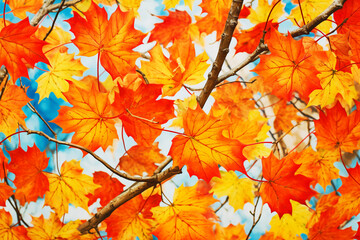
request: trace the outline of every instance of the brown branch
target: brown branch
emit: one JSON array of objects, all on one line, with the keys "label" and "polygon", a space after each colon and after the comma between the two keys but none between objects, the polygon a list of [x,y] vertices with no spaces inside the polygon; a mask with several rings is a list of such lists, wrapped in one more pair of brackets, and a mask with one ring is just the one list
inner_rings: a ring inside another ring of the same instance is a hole
[{"label": "brown branch", "polygon": [[112,214],[112,212],[125,203],[143,192],[147,189],[151,187],[155,186],[159,183],[177,174],[182,173],[178,166],[168,169],[163,172],[158,173],[153,176],[158,180],[155,182],[138,182],[134,184],[112,200],[102,209],[86,222],[82,224],[77,229],[83,234],[89,233],[90,230],[95,227]]},{"label": "brown branch", "polygon": [[[21,125],[19,126],[24,129],[27,133],[28,134],[36,134],[45,137],[47,140],[60,144],[76,148],[88,153],[93,156],[96,160],[100,162],[107,168],[112,172],[117,175],[128,180],[140,182],[146,182],[157,183],[157,176],[144,177],[140,177],[132,176],[126,173],[121,172],[117,170],[108,164],[107,162],[92,151],[82,146],[75,144],[59,140],[56,139],[49,136],[43,132],[39,131],[31,130]],[[166,162],[170,161],[168,157],[165,161]]]},{"label": "brown branch", "polygon": [[223,65],[225,59],[229,51],[229,46],[236,26],[238,22],[238,19],[241,8],[242,8],[243,0],[233,0],[230,9],[223,33],[222,32],[218,53],[214,63],[213,62],[212,68],[208,76],[208,79],[203,90],[200,94],[198,101],[202,108],[213,90],[217,84],[217,79]]},{"label": "brown branch", "polygon": [[[346,0],[335,0],[328,8],[310,22],[307,24],[291,32],[290,33],[293,38],[301,35],[308,34],[317,26],[324,21],[332,14],[336,11],[342,8]],[[234,75],[240,70],[246,66],[250,63],[256,60],[259,56],[268,52],[268,49],[266,45],[260,42],[258,46],[254,52],[249,55],[246,59],[235,67],[235,68],[221,76],[217,79],[217,84]]]},{"label": "brown branch", "polygon": [[[45,0],[44,3],[37,13],[34,16],[31,20],[30,23],[33,27],[34,26],[38,25],[41,20],[42,19],[49,13],[57,9],[62,10],[62,3],[54,4],[53,4],[55,0]],[[73,1],[68,1],[63,3],[63,7],[67,7],[72,6],[82,1],[83,0],[71,0]]]}]

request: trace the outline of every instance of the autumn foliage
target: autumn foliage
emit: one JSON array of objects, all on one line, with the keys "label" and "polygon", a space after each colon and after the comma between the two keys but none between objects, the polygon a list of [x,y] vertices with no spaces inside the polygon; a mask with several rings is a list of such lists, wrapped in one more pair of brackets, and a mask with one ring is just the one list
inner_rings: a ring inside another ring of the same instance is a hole
[{"label": "autumn foliage", "polygon": [[[161,10],[150,7],[156,1],[140,0],[100,0],[38,1],[9,0],[1,5],[4,12],[0,21],[0,138],[0,239],[146,239],[185,240],[196,239],[306,239],[313,240],[342,239],[359,239],[360,233],[356,216],[360,214],[360,94],[360,2],[355,0],[303,0],[281,1],[204,0],[200,3],[193,0],[165,0],[156,2]],[[157,23],[149,27],[145,23],[150,20]]]}]

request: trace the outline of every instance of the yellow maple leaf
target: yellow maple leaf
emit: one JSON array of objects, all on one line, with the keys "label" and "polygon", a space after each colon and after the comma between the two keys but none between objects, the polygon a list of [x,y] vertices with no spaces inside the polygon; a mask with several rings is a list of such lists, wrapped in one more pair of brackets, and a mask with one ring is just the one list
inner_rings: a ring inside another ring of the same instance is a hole
[{"label": "yellow maple leaf", "polygon": [[197,106],[198,105],[195,94],[194,94],[189,97],[182,100],[180,99],[175,100],[174,104],[178,107],[176,108],[177,116],[176,118],[175,118],[170,126],[170,127],[181,128],[183,127],[183,115],[187,110],[189,108],[194,110]]},{"label": "yellow maple leaf", "polygon": [[94,235],[87,234],[83,235],[76,229],[82,222],[79,220],[75,221],[71,221],[66,224],[62,223],[60,219],[56,213],[50,212],[50,217],[46,219],[42,216],[38,217],[33,217],[32,220],[33,227],[28,229],[28,236],[33,240],[39,240],[62,239],[96,239],[98,238]]},{"label": "yellow maple leaf", "polygon": [[278,4],[273,9],[274,4],[278,1],[277,0],[273,0],[271,5],[270,6],[268,0],[258,0],[258,5],[256,9],[250,8],[250,13],[248,17],[246,18],[248,19],[254,24],[262,23],[267,21],[268,16],[272,8],[273,8],[269,20],[273,20],[273,22],[277,22],[280,17],[284,14],[284,10],[283,12],[284,7],[283,3]]},{"label": "yellow maple leaf", "polygon": [[205,80],[204,74],[210,64],[207,64],[208,57],[205,52],[195,57],[195,51],[194,46],[191,41],[174,41],[174,45],[169,49],[170,53],[170,60],[164,57],[161,47],[157,44],[150,52],[152,59],[150,62],[142,62],[141,70],[143,71],[150,83],[163,84],[163,96],[171,96],[177,93],[184,84],[195,85]]},{"label": "yellow maple leaf", "polygon": [[[68,48],[64,46],[63,46],[71,41],[71,34],[63,29],[57,26],[55,26],[51,32],[51,33],[46,39],[47,44],[43,46],[43,51],[47,57],[49,59],[49,55],[58,53],[59,51],[62,52],[67,52]],[[40,26],[35,33],[36,38],[42,39],[46,36],[50,29],[50,27],[46,27]]]},{"label": "yellow maple leaf", "polygon": [[49,191],[45,195],[45,204],[53,208],[60,217],[67,213],[70,203],[76,207],[80,207],[88,211],[88,203],[89,199],[85,196],[90,193],[93,194],[96,188],[100,187],[100,185],[94,184],[92,179],[89,175],[82,174],[83,169],[80,166],[80,161],[72,160],[68,162],[64,162],[62,166],[60,171],[60,175],[49,173],[46,174],[48,178],[49,182]]},{"label": "yellow maple leaf", "polygon": [[[289,17],[293,19],[294,24],[296,24],[296,22],[302,26],[302,24],[307,24],[317,16],[321,14],[324,10],[330,6],[333,1],[333,0],[300,0],[301,8],[298,4],[298,0],[292,0],[293,4],[297,4],[297,8],[296,6],[291,12]],[[328,33],[332,25],[332,17],[327,18],[330,21],[324,21],[317,26],[316,28],[323,32]],[[305,23],[303,23],[303,18],[304,16]]]},{"label": "yellow maple leaf", "polygon": [[240,178],[236,175],[234,171],[224,172],[226,171],[221,171],[221,178],[214,177],[211,181],[212,189],[209,191],[213,193],[218,197],[227,196],[229,197],[229,204],[233,207],[235,211],[243,208],[245,203],[249,202],[252,203],[254,199],[254,193],[255,189],[254,184],[250,179],[244,178]]},{"label": "yellow maple leaf", "polygon": [[66,101],[66,99],[63,93],[69,91],[69,84],[66,80],[76,81],[72,76],[82,76],[83,74],[88,68],[82,65],[80,59],[74,59],[74,54],[61,53],[57,52],[56,54],[47,56],[51,65],[48,65],[49,71],[41,75],[36,81],[38,83],[38,87],[36,93],[39,93],[40,96],[39,101],[46,97],[50,97],[49,96],[52,91],[55,95],[55,96],[62,99]]},{"label": "yellow maple leaf", "polygon": [[307,234],[309,230],[307,229],[306,225],[311,217],[311,213],[308,207],[290,199],[293,211],[291,215],[287,213],[282,216],[280,220],[279,215],[275,215],[270,222],[271,227],[270,232],[274,233],[274,237],[280,236],[281,237],[288,240],[298,240],[302,239],[300,236],[302,233]]},{"label": "yellow maple leaf", "polygon": [[316,67],[320,73],[317,75],[320,80],[320,82],[322,89],[317,89],[311,92],[309,96],[310,100],[307,106],[316,105],[320,105],[322,108],[333,105],[337,100],[339,94],[344,99],[348,109],[354,105],[353,99],[357,99],[358,94],[354,84],[353,77],[350,73],[336,70],[336,65],[337,61],[336,57],[333,53],[329,53],[326,60],[324,59],[321,64]]}]

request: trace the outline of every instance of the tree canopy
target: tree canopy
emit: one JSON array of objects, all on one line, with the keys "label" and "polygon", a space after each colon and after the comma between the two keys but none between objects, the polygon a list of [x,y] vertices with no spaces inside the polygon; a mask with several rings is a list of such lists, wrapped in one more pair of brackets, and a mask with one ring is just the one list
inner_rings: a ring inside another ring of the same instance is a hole
[{"label": "tree canopy", "polygon": [[358,227],[360,208],[360,109],[359,96],[360,72],[360,2],[355,0],[201,0],[60,0],[5,0],[0,7],[4,11],[0,20],[0,188],[0,239],[141,239],[192,240],[231,239],[303,239],[316,240],[360,238]]}]

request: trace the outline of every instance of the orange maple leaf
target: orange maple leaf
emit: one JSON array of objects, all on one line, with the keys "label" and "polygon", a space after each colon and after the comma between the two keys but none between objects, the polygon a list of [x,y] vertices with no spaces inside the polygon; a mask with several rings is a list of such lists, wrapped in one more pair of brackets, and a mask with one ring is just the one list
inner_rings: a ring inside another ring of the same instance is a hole
[{"label": "orange maple leaf", "polygon": [[334,218],[334,211],[327,211],[323,213],[322,213],[318,222],[313,225],[309,230],[308,239],[311,240],[327,240],[331,239],[344,240],[353,239],[354,234],[355,236],[355,230],[354,232],[351,228],[341,229],[340,228],[340,224],[342,224],[341,219],[340,220],[336,218]]},{"label": "orange maple leaf", "polygon": [[9,163],[8,170],[15,174],[15,179],[13,182],[16,187],[16,192],[15,197],[20,201],[21,205],[25,205],[25,202],[36,201],[38,197],[42,198],[45,193],[49,190],[49,182],[46,176],[43,171],[48,165],[49,158],[46,157],[46,153],[41,151],[35,146],[33,147],[28,147],[27,151],[25,151],[20,147],[14,150],[9,152],[11,158],[11,162]]},{"label": "orange maple leaf", "polygon": [[217,37],[217,39],[219,39],[224,27],[227,17],[232,1],[230,0],[211,0],[207,1],[203,1],[199,6],[202,8],[203,12],[207,12],[207,16],[201,17],[196,16],[196,25],[199,28],[200,32],[204,32],[208,34],[213,33],[211,32],[216,31]]},{"label": "orange maple leaf", "polygon": [[209,194],[210,186],[203,181],[200,181],[192,187],[185,187],[181,186],[175,190],[172,204],[165,207],[156,207],[152,208],[153,216],[159,224],[153,233],[157,237],[160,239],[172,239],[177,240],[194,239],[214,239],[214,233],[212,230],[214,223],[209,219],[216,219],[216,216],[210,205],[217,201]]},{"label": "orange maple leaf", "polygon": [[347,169],[349,176],[345,177],[341,177],[342,185],[338,190],[341,194],[338,202],[335,207],[337,211],[334,211],[346,219],[350,219],[351,217],[360,213],[360,165],[356,164],[355,168]]},{"label": "orange maple leaf", "polygon": [[0,183],[0,206],[4,206],[4,207],[6,206],[6,202],[8,199],[8,198],[14,194],[13,190],[14,189],[5,183]]},{"label": "orange maple leaf", "polygon": [[[351,152],[359,148],[360,130],[360,113],[357,109],[348,116],[345,111],[338,102],[333,108],[326,110],[326,114],[320,110],[319,119],[314,121],[316,133],[315,134],[317,138],[317,148],[328,150],[334,150],[339,148],[344,151]],[[357,101],[356,104],[359,110],[360,105]]]},{"label": "orange maple leaf", "polygon": [[0,239],[23,240],[32,240],[28,237],[27,233],[27,229],[23,226],[13,226],[12,222],[12,218],[11,214],[7,212],[3,209],[0,209]]},{"label": "orange maple leaf", "polygon": [[286,37],[279,33],[277,30],[273,29],[270,33],[268,47],[271,53],[270,55],[260,55],[260,63],[252,70],[264,78],[264,84],[272,86],[272,93],[281,99],[290,100],[296,90],[302,97],[307,98],[310,93],[315,89],[320,88],[319,80],[315,77],[312,81],[308,81],[308,76],[316,76],[317,72],[312,61],[312,56],[310,52],[305,50],[303,43],[303,40],[297,41],[292,38],[290,34]]},{"label": "orange maple leaf", "polygon": [[185,11],[174,10],[176,12],[169,11],[169,16],[164,16],[158,17],[164,22],[155,24],[155,28],[151,31],[151,35],[149,39],[149,42],[153,41],[157,41],[165,46],[169,43],[175,40],[188,41],[198,35],[197,32],[198,31],[195,25],[190,23],[192,22],[190,15]]},{"label": "orange maple leaf", "polygon": [[0,65],[5,65],[14,83],[19,77],[28,77],[28,73],[26,64],[33,66],[40,61],[49,64],[49,63],[42,51],[42,47],[47,43],[34,37],[34,33],[36,32],[37,28],[31,26],[28,19],[25,19],[17,23],[12,23],[1,29],[0,34]]},{"label": "orange maple leaf", "polygon": [[8,4],[11,9],[11,13],[15,14],[13,15],[21,19],[23,19],[27,17],[26,12],[29,12],[35,14],[40,8],[43,4],[41,1],[35,0],[11,0],[7,1]]},{"label": "orange maple leaf", "polygon": [[92,205],[95,201],[96,202],[99,197],[100,199],[100,203],[103,207],[104,206],[121,193],[123,190],[124,185],[117,179],[110,176],[108,173],[99,171],[93,173],[93,182],[101,186],[100,188],[95,189],[94,194],[90,194],[86,196],[89,198],[88,206]]},{"label": "orange maple leaf", "polygon": [[[0,147],[0,180],[4,179],[7,175],[7,170],[8,160],[4,155],[3,151]],[[1,100],[0,102],[1,104]]]},{"label": "orange maple leaf", "polygon": [[63,93],[68,101],[74,107],[63,106],[59,111],[59,116],[52,121],[64,129],[62,131],[67,133],[76,132],[75,133],[72,139],[73,143],[81,145],[93,151],[94,151],[101,147],[105,150],[110,145],[112,145],[114,139],[118,138],[116,129],[114,125],[115,124],[114,115],[111,110],[111,106],[108,97],[109,93],[103,93],[99,91],[95,83],[94,83],[86,88],[82,88],[80,84],[69,81],[69,92]]},{"label": "orange maple leaf", "polygon": [[151,232],[155,225],[155,221],[151,218],[152,214],[149,210],[152,207],[157,206],[160,202],[162,198],[158,195],[154,195],[149,197],[145,199],[140,195],[138,195],[115,210],[112,215],[103,221],[107,224],[107,231],[108,237],[112,237],[113,239],[117,239],[132,240],[137,237],[140,239],[147,239],[151,236]]},{"label": "orange maple leaf", "polygon": [[299,158],[295,158],[294,162],[301,165],[297,172],[298,173],[310,178],[314,179],[311,184],[314,186],[318,183],[326,190],[326,186],[330,184],[332,179],[335,179],[339,177],[339,169],[334,166],[334,163],[339,160],[339,151],[326,151],[320,148],[318,152],[313,151],[311,147],[309,147],[301,152],[301,156]]},{"label": "orange maple leaf", "polygon": [[174,109],[172,100],[162,99],[157,100],[157,99],[161,93],[161,85],[151,84],[142,84],[135,90],[133,90],[119,86],[119,93],[115,95],[115,99],[112,105],[118,116],[122,122],[126,133],[133,138],[139,144],[151,146],[156,138],[160,135],[162,130],[161,125],[165,123],[170,119],[174,117]]},{"label": "orange maple leaf", "polygon": [[298,115],[298,111],[291,104],[287,105],[286,101],[283,100],[277,103],[276,103],[273,109],[275,117],[274,126],[275,130],[278,131],[288,132],[294,126],[291,121],[295,121],[298,123],[305,119],[305,118]]},{"label": "orange maple leaf", "polygon": [[6,87],[0,102],[0,128],[3,133],[8,136],[16,131],[19,125],[19,123],[25,125],[25,121],[24,120],[26,116],[22,110],[22,107],[26,105],[31,99],[29,99],[24,91],[19,87],[14,85],[10,85]]},{"label": "orange maple leaf", "polygon": [[105,9],[92,2],[91,6],[84,14],[86,19],[82,18],[78,13],[74,12],[74,17],[67,21],[71,26],[71,30],[74,34],[76,38],[72,42],[80,49],[80,55],[89,57],[100,53],[100,61],[102,65],[114,79],[119,76],[122,77],[134,68],[136,59],[140,56],[140,54],[131,50],[141,44],[144,34],[134,29],[134,23],[135,19],[132,11],[127,12],[123,12],[118,8],[111,16],[109,21]]},{"label": "orange maple leaf", "polygon": [[119,163],[120,169],[125,171],[132,175],[143,175],[144,172],[148,173],[148,175],[152,175],[155,170],[156,170],[157,166],[155,163],[160,163],[165,160],[166,157],[161,153],[157,143],[150,146],[136,145],[127,150],[127,155],[121,157]]},{"label": "orange maple leaf", "polygon": [[267,203],[272,211],[276,211],[281,218],[286,213],[292,214],[292,207],[290,201],[290,199],[294,200],[302,204],[308,199],[316,193],[314,190],[310,189],[310,183],[312,179],[296,173],[300,166],[294,163],[293,158],[298,157],[299,153],[294,153],[290,154],[281,160],[277,159],[271,151],[270,156],[262,159],[263,169],[263,176],[267,181],[261,184],[260,194],[264,203]]},{"label": "orange maple leaf", "polygon": [[246,172],[243,163],[246,159],[242,154],[242,149],[246,146],[238,141],[238,140],[225,138],[222,134],[223,130],[229,127],[230,123],[223,118],[207,115],[199,106],[194,110],[189,108],[183,117],[184,134],[176,136],[172,141],[172,145],[169,154],[173,157],[174,165],[181,167],[187,165],[187,169],[190,175],[194,175],[209,182],[213,176],[220,177],[220,174],[218,164],[229,170],[238,170],[244,173]]}]

